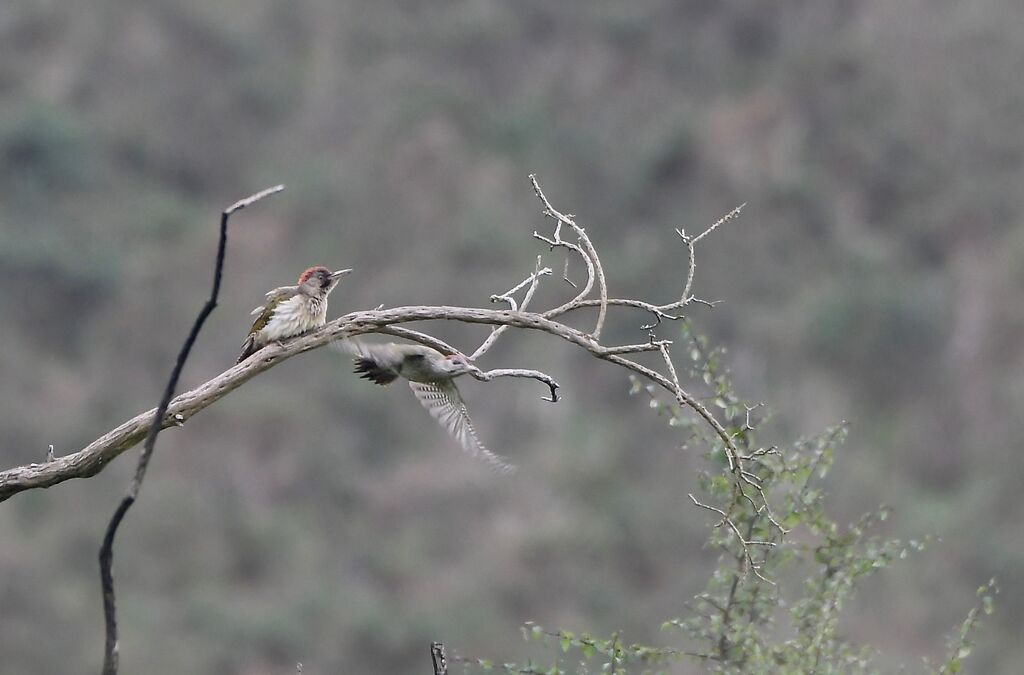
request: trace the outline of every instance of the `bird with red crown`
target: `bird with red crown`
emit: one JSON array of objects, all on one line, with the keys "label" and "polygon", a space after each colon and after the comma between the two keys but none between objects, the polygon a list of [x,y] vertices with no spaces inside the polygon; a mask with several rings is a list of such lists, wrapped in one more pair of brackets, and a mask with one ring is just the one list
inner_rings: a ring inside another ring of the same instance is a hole
[{"label": "bird with red crown", "polygon": [[345,269],[334,272],[323,266],[315,266],[307,269],[301,274],[296,285],[275,288],[266,294],[267,302],[251,311],[256,317],[248,334],[236,363],[240,363],[267,344],[305,333],[326,324],[328,297],[334,289],[342,276],[353,270]]}]

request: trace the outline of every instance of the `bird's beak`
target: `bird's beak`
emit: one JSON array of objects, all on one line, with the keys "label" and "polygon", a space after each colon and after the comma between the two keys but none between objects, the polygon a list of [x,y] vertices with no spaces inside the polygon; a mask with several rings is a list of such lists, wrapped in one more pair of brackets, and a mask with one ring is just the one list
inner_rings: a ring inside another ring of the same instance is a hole
[{"label": "bird's beak", "polygon": [[340,277],[353,271],[352,269],[344,269],[332,273],[329,278],[333,281],[340,279]]}]

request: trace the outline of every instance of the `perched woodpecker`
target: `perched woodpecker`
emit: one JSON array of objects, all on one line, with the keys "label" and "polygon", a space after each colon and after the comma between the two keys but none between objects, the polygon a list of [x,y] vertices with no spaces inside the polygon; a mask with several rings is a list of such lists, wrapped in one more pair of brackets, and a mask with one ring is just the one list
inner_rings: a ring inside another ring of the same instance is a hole
[{"label": "perched woodpecker", "polygon": [[478,437],[467,409],[453,380],[459,376],[479,369],[462,354],[445,355],[424,345],[391,343],[379,344],[368,344],[345,338],[337,343],[342,351],[352,354],[354,358],[354,371],[363,378],[380,385],[387,385],[402,376],[407,379],[414,394],[431,416],[455,438],[466,452],[484,460],[501,473],[512,473],[517,469],[503,458],[487,449]]},{"label": "perched woodpecker", "polygon": [[257,317],[252,325],[236,363],[240,363],[254,353],[269,343],[302,334],[325,324],[328,298],[342,276],[353,270],[349,269],[332,272],[323,266],[315,266],[303,271],[296,285],[275,288],[266,294],[267,300],[265,304],[254,309],[251,314]]}]

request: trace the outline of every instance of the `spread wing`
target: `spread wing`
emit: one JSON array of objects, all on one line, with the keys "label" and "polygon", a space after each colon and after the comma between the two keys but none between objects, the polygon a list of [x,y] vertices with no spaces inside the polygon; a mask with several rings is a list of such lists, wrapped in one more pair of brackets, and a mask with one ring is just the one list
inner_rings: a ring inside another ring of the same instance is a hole
[{"label": "spread wing", "polygon": [[466,452],[485,461],[500,473],[509,474],[516,471],[516,467],[500,456],[487,449],[478,437],[467,410],[454,383],[449,380],[433,383],[409,382],[410,386],[417,398],[430,415],[457,440]]}]

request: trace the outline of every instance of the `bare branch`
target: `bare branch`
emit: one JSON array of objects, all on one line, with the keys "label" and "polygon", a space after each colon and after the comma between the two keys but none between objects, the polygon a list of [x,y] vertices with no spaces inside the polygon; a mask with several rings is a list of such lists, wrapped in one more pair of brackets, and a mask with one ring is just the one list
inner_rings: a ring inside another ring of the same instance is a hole
[{"label": "bare branch", "polygon": [[575,289],[579,288],[568,276],[568,271],[569,259],[567,255],[564,262],[563,273],[563,280]]},{"label": "bare branch", "polygon": [[[546,267],[541,268],[541,256],[538,256],[533,274],[519,284],[503,294],[490,296],[493,303],[504,299],[513,311],[521,310],[525,311],[535,292],[541,276],[550,275],[552,270]],[[469,358],[473,362],[488,351],[501,334],[507,330],[508,326],[501,326],[494,329],[488,337],[472,354]],[[513,294],[529,283],[521,308],[517,304]]]},{"label": "bare branch", "polygon": [[[196,388],[173,399],[161,419],[161,428],[185,425],[190,418],[260,373],[295,355],[315,349],[341,337],[379,332],[410,322],[440,320],[513,327],[544,332],[583,348],[596,357],[615,363],[653,381],[674,395],[681,405],[689,407],[710,424],[731,454],[736,452],[731,436],[703,404],[656,371],[624,358],[613,349],[601,346],[590,335],[536,313],[443,306],[410,306],[389,309],[354,312],[327,323],[324,327],[281,344],[273,343],[260,350],[257,358],[251,358],[231,368]],[[49,487],[73,478],[89,477],[99,472],[115,457],[141,441],[152,426],[155,410],[150,410],[134,417],[100,437],[78,452],[59,457],[54,462],[36,463],[0,471],[0,502],[24,490]],[[436,348],[447,345],[416,338],[424,334],[390,332],[392,334],[422,342]]]},{"label": "bare branch", "polygon": [[679,302],[682,304],[688,304],[695,274],[695,260],[694,240],[687,236],[684,230],[680,229],[676,229],[676,233],[681,237],[687,247],[688,253],[688,271],[684,289]]},{"label": "bare branch", "polygon": [[[531,174],[530,179],[536,194],[545,207],[545,215],[555,219],[559,224],[556,228],[554,236],[555,241],[565,245],[560,239],[560,224],[564,223],[573,229],[579,239],[585,254],[581,253],[587,263],[591,278],[586,290],[587,294],[593,281],[593,274],[596,273],[601,303],[596,325],[592,334],[595,340],[599,340],[607,312],[608,291],[604,271],[595,248],[585,230],[577,224],[571,216],[563,214],[553,208],[539,185],[535,175]],[[579,247],[566,246],[577,251]]]},{"label": "bare branch", "polygon": [[[581,247],[575,244],[557,239],[548,238],[534,231],[533,237],[548,244],[552,250],[557,247],[565,248],[577,253],[584,262],[587,268],[587,282],[574,298],[556,309],[563,312],[574,308],[585,299],[592,289],[596,278],[595,269],[592,261],[586,254]],[[567,274],[568,268],[566,263],[565,273],[563,277],[574,289],[578,286],[569,280]]]},{"label": "bare branch", "polygon": [[736,218],[740,215],[741,210],[747,205],[743,203],[725,215],[709,227],[703,232],[692,239],[691,244],[695,245],[699,241],[714,231],[720,226],[727,222]]},{"label": "bare branch", "polygon": [[550,398],[543,398],[543,400],[555,403],[559,400],[557,391],[560,385],[552,378],[548,375],[537,370],[523,369],[496,369],[485,371],[476,369],[468,371],[471,376],[480,381],[488,381],[500,377],[511,377],[535,379],[542,382],[548,386],[550,390]]},{"label": "bare branch", "polygon": [[[444,354],[448,355],[460,353],[458,349],[435,337],[422,332],[407,328],[398,326],[387,326],[376,332],[402,338],[428,346]],[[330,343],[333,347],[338,343]]]},{"label": "bare branch", "polygon": [[[526,305],[532,297],[537,285],[540,276],[551,275],[552,269],[545,267],[541,267],[542,258],[538,255],[535,266],[535,270],[531,275],[515,286],[504,293],[490,296],[491,302],[495,302],[503,300],[509,303],[512,310],[526,309]],[[514,298],[514,294],[529,284],[529,288],[524,299],[524,304],[522,308],[518,307]]]},{"label": "bare branch", "polygon": [[668,346],[664,342],[658,343],[658,348],[668,369],[673,384],[677,389],[681,389],[681,387],[679,379],[669,352]]},{"label": "bare branch", "polygon": [[160,431],[182,370],[198,335],[207,318],[216,307],[222,276],[226,249],[228,220],[233,213],[267,196],[283,190],[283,186],[279,185],[260,192],[237,202],[224,211],[221,216],[218,245],[210,297],[203,306],[183,344],[157,407],[152,416],[131,486],[110,520],[99,553],[99,560],[106,632],[103,671],[104,675],[116,675],[119,665],[119,652],[114,583],[112,573],[113,543],[118,528],[128,510],[138,497],[151,458],[154,451],[156,438]]}]

